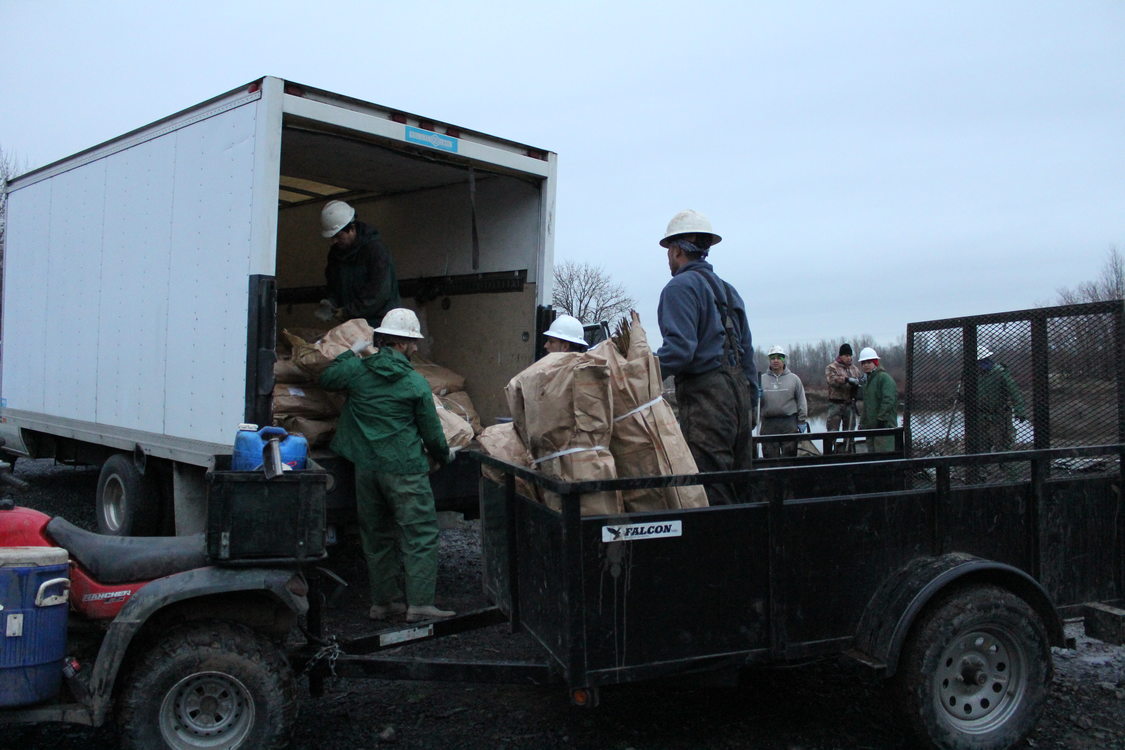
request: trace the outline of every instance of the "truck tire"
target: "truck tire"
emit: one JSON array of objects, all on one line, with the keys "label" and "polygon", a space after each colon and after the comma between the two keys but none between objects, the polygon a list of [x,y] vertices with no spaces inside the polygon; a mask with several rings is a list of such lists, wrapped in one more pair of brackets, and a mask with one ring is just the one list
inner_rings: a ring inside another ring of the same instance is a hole
[{"label": "truck tire", "polygon": [[914,625],[900,664],[896,686],[906,719],[924,747],[946,750],[1002,750],[1020,744],[1033,728],[1041,715],[1053,672],[1049,639],[1040,615],[1022,599],[1007,590],[992,585],[975,585],[953,590],[932,605]]},{"label": "truck tire", "polygon": [[100,533],[115,536],[144,536],[156,533],[159,516],[158,489],[154,481],[140,472],[129,455],[119,453],[110,456],[102,466],[99,476],[96,495],[96,515]]},{"label": "truck tire", "polygon": [[204,748],[279,749],[286,747],[297,714],[297,701],[292,670],[277,645],[241,624],[207,621],[172,629],[148,650],[126,676],[117,714],[124,748],[134,750],[165,748],[176,750],[200,750]]}]

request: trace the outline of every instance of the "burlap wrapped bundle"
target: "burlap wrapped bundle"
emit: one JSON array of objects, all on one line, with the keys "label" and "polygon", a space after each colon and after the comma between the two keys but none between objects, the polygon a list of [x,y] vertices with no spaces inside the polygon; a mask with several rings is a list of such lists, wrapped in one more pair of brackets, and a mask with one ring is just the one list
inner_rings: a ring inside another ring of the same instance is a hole
[{"label": "burlap wrapped bundle", "polygon": [[[544,357],[514,377],[506,387],[507,400],[516,430],[532,456],[532,467],[548,476],[567,481],[611,479],[616,477],[613,457],[608,448],[611,428],[612,404],[608,366],[604,357],[589,353],[553,353]],[[581,514],[621,514],[624,510],[620,493],[613,491],[582,495]],[[561,509],[561,500],[556,493],[544,492],[544,503],[556,510]]]},{"label": "burlap wrapped bundle", "polygon": [[433,397],[436,410],[447,442],[450,448],[460,449],[468,446],[473,439],[474,433],[470,423],[454,412],[446,408],[435,394]]},{"label": "burlap wrapped bundle", "polygon": [[[345,322],[331,329],[315,342],[310,343],[296,334],[284,329],[281,333],[292,349],[291,360],[299,367],[315,379],[326,369],[337,356],[351,348],[352,344],[358,340],[372,341],[374,330],[365,319],[357,318]],[[378,349],[370,344],[358,353],[360,357],[365,357],[375,353]]]},{"label": "burlap wrapped bundle", "polygon": [[[607,359],[612,385],[614,420],[610,447],[619,477],[660,476],[698,473],[698,469],[671,406],[663,399],[659,365],[648,343],[646,334],[634,312],[632,324],[615,337],[620,342],[628,341],[625,355],[621,353],[615,340],[606,340],[592,351]],[[693,486],[630,490],[621,492],[627,512],[703,507],[709,506],[705,488]]]},{"label": "burlap wrapped bundle", "polygon": [[470,423],[475,434],[479,434],[482,430],[480,419],[469,395],[466,391],[455,391],[439,397],[442,405]]},{"label": "burlap wrapped bundle", "polygon": [[[506,422],[490,426],[482,431],[477,438],[483,452],[494,457],[525,468],[530,465],[531,457],[522,441],[517,433],[513,422]],[[533,487],[519,477],[515,479],[517,492],[529,498],[537,498]],[[486,478],[498,483],[503,482],[503,473],[492,467],[482,464],[482,472]]]},{"label": "burlap wrapped bundle", "polygon": [[[439,398],[431,393],[446,441],[450,448],[463,448],[469,445],[474,436],[471,424],[443,406]],[[427,456],[431,472],[437,470],[440,466],[433,456]]]}]

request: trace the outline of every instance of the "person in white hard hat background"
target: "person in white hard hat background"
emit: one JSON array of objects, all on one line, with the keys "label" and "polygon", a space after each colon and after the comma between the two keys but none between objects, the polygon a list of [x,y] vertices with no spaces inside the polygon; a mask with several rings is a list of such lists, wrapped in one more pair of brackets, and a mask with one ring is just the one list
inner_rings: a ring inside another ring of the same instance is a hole
[{"label": "person in white hard hat background", "polygon": [[[837,358],[825,367],[825,378],[828,388],[828,396],[829,404],[825,428],[827,432],[841,431],[851,431],[855,429],[856,403],[859,386],[860,369],[853,363],[853,351],[850,344],[845,342],[840,346]],[[836,452],[854,453],[854,441],[849,438],[840,447],[835,439],[824,441],[825,454]]]},{"label": "person in white hard hat background", "polygon": [[[769,369],[761,375],[760,405],[761,417],[759,428],[759,435],[775,435],[801,432],[807,423],[807,402],[803,384],[799,377],[786,367],[786,353],[781,346],[772,346],[768,352]],[[792,457],[797,455],[798,441],[762,442],[763,458]]]},{"label": "person in white hard hat background", "polygon": [[[667,261],[672,278],[661,292],[658,308],[658,324],[664,342],[656,354],[664,377],[674,376],[680,426],[701,473],[751,468],[751,433],[758,397],[757,372],[753,357],[752,340],[744,302],[734,288],[717,276],[707,258],[710,251],[722,238],[711,230],[710,220],[692,209],[675,214],[659,244],[667,249]],[[707,485],[711,505],[731,504],[741,501],[733,485]]]},{"label": "person in white hard hat background", "polygon": [[337,319],[365,318],[373,327],[377,326],[388,311],[400,305],[398,282],[393,259],[375,227],[356,220],[354,208],[344,201],[331,200],[321,210],[321,236],[332,239],[325,271],[328,297],[322,300],[315,312],[317,318],[326,322]]},{"label": "person in white hard hat background", "polygon": [[361,338],[348,350],[339,355],[320,377],[320,384],[330,390],[346,390],[348,398],[341,414],[331,449],[354,464],[356,501],[363,550],[368,569],[371,603],[368,616],[376,621],[403,614],[409,622],[453,616],[454,612],[435,607],[439,531],[434,500],[428,474],[427,454],[443,465],[454,458],[445,438],[428,384],[408,361],[422,335],[417,317],[410,309],[398,308],[388,311],[375,332],[379,352],[363,360],[356,354],[372,342]]},{"label": "person in white hard hat background", "polygon": [[570,352],[585,352],[588,346],[584,338],[584,331],[582,323],[575,317],[564,314],[558,316],[552,323],[548,330],[544,332],[545,341],[544,349],[547,353]]},{"label": "person in white hard hat background", "polygon": [[987,346],[979,346],[977,354],[977,406],[980,416],[979,423],[982,437],[980,451],[991,452],[1011,450],[1014,440],[1013,414],[1017,420],[1027,421],[1028,417],[1025,403],[1019,388],[1005,365],[993,361],[994,354]]},{"label": "person in white hard hat background", "polygon": [[[892,376],[881,367],[877,353],[872,347],[866,347],[860,351],[860,367],[866,378],[861,387],[861,395],[864,405],[860,422],[860,429],[874,429],[898,426],[897,404],[898,400],[897,387]],[[894,450],[894,439],[891,435],[869,439],[868,452],[889,452]]]}]

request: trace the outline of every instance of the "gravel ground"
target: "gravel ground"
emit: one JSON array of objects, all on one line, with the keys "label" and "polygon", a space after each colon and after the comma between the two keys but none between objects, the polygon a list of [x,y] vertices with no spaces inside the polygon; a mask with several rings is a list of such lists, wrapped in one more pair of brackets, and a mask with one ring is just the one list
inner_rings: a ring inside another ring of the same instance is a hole
[{"label": "gravel ground", "polygon": [[[451,750],[583,748],[617,750],[756,748],[764,750],[821,750],[852,748],[907,750],[916,746],[894,716],[886,693],[878,686],[862,682],[830,661],[793,668],[751,671],[737,689],[679,682],[603,688],[601,707],[592,710],[572,708],[561,688],[332,679],[323,698],[303,697],[293,750],[339,750],[364,747]],[[1067,632],[1078,639],[1076,650],[1055,650],[1055,680],[1043,718],[1025,746],[1077,750],[1125,749],[1125,649],[1085,637],[1080,623],[1069,623]],[[19,502],[88,526],[93,523],[94,470],[53,466],[49,461],[19,461],[16,474],[33,484]],[[442,531],[439,604],[463,610],[483,606],[476,522],[464,522]],[[502,625],[411,647],[402,653],[457,658],[537,660],[542,652],[526,635],[510,635]],[[0,734],[0,750],[50,747],[54,750],[86,750],[116,745],[115,730],[45,725],[34,727],[5,727]],[[334,553],[332,567],[353,584],[329,614],[329,628],[345,637],[371,631],[362,568],[355,550],[345,545]]]}]

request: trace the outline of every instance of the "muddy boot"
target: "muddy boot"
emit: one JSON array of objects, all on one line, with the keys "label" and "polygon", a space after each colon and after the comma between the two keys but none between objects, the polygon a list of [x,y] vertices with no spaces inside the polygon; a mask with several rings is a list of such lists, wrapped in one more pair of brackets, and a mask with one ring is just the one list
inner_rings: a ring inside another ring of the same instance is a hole
[{"label": "muddy boot", "polygon": [[375,620],[385,620],[394,615],[401,615],[407,611],[406,605],[402,602],[393,602],[385,605],[375,604],[371,605],[368,614],[369,618]]},{"label": "muddy boot", "polygon": [[452,617],[456,614],[454,611],[442,610],[432,605],[411,605],[406,612],[406,622],[417,622],[426,620]]}]

